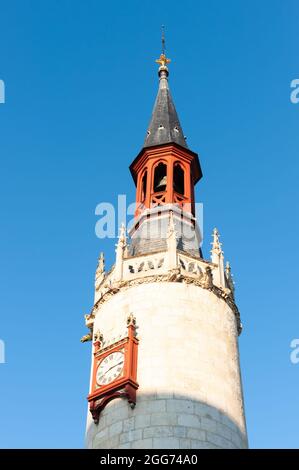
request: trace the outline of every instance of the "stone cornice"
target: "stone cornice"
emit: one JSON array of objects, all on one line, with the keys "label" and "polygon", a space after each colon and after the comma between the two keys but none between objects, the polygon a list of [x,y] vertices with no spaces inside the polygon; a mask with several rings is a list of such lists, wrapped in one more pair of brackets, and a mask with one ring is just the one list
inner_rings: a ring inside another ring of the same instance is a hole
[{"label": "stone cornice", "polygon": [[242,330],[242,324],[241,324],[239,311],[235,303],[230,289],[218,287],[213,284],[211,270],[208,266],[202,277],[198,278],[190,276],[179,268],[177,268],[170,270],[166,273],[156,274],[125,280],[115,283],[106,290],[94,305],[91,312],[88,316],[89,320],[93,318],[96,312],[101,305],[109,300],[113,296],[122,290],[126,290],[132,287],[144,284],[160,282],[176,282],[194,285],[210,291],[219,298],[225,301],[234,313],[237,322],[238,334],[240,334]]}]

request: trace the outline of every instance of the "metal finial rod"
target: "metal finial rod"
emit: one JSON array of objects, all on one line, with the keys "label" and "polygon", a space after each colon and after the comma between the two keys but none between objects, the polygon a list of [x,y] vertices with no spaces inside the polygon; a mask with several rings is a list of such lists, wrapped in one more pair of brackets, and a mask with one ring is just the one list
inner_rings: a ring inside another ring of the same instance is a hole
[{"label": "metal finial rod", "polygon": [[165,42],[165,26],[163,25],[161,26],[162,32],[162,54],[165,55],[165,49],[166,51]]},{"label": "metal finial rod", "polygon": [[165,29],[164,25],[161,26],[162,34],[162,52],[159,59],[156,60],[156,61],[159,65],[160,63],[159,74],[161,70],[162,70],[168,74],[167,64],[170,63],[170,59],[167,58],[165,54],[166,47],[165,44]]},{"label": "metal finial rod", "polygon": [[165,34],[164,27],[163,23],[161,27],[162,31],[162,52],[159,58],[159,59],[156,60],[157,64],[160,64],[159,71],[159,75],[160,77],[160,72],[162,72],[167,75],[168,75],[168,71],[167,64],[169,64],[170,60],[169,58],[168,60],[165,54],[166,47],[165,46]]}]

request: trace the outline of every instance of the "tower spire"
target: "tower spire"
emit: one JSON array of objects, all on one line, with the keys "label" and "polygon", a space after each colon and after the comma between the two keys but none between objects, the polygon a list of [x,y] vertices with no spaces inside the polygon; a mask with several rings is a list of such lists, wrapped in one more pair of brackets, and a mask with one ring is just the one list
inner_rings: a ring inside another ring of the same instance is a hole
[{"label": "tower spire", "polygon": [[162,36],[161,40],[162,44],[162,50],[159,58],[155,62],[160,65],[158,70],[159,82],[159,87],[158,92],[154,106],[152,115],[143,147],[148,147],[170,143],[175,143],[187,149],[187,145],[185,139],[170,91],[168,83],[169,70],[167,65],[172,61],[166,56],[165,37],[165,33],[164,26],[162,26]]}]

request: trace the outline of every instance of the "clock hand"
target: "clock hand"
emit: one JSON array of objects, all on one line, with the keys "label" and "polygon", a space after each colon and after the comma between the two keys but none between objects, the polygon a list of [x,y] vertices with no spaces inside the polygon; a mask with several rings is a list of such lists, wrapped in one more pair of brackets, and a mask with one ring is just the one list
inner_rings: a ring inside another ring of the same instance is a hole
[{"label": "clock hand", "polygon": [[118,366],[119,365],[121,365],[123,361],[120,361],[119,363],[112,366],[104,373],[106,374],[112,369]]}]

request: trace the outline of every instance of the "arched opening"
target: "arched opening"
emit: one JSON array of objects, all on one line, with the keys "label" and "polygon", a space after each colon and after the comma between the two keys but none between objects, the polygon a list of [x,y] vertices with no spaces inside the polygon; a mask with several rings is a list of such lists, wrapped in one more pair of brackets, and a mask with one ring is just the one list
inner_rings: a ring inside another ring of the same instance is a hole
[{"label": "arched opening", "polygon": [[182,195],[184,195],[185,191],[184,182],[184,171],[180,164],[176,163],[174,166],[174,191]]},{"label": "arched opening", "polygon": [[146,170],[143,175],[141,182],[141,202],[144,202],[145,198],[146,200],[147,183],[147,170]]},{"label": "arched opening", "polygon": [[162,163],[159,163],[155,169],[154,176],[154,192],[161,192],[166,190],[167,182],[167,168],[166,164]]}]

